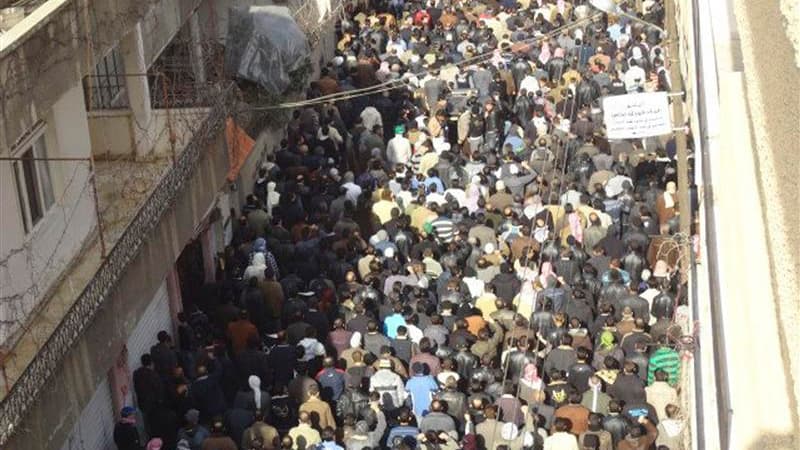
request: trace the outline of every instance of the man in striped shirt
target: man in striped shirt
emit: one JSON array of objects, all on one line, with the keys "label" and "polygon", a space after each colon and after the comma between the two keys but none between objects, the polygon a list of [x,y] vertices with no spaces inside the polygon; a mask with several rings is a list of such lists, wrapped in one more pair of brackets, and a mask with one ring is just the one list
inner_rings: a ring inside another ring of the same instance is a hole
[{"label": "man in striped shirt", "polygon": [[455,230],[455,225],[450,216],[450,211],[448,206],[444,206],[432,205],[431,209],[437,210],[439,216],[430,223],[432,229],[440,243],[449,243],[453,241]]},{"label": "man in striped shirt", "polygon": [[673,386],[677,385],[679,380],[681,361],[679,353],[668,346],[668,336],[662,336],[659,340],[660,347],[652,353],[649,359],[648,369],[647,384],[649,385],[653,383],[655,376],[655,372],[660,369],[666,372],[669,376],[668,383]]}]

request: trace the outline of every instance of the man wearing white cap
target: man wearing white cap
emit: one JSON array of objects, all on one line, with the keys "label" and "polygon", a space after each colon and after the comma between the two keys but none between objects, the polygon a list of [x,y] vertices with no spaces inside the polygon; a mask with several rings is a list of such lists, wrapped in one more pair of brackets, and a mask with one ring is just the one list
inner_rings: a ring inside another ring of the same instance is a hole
[{"label": "man wearing white cap", "polygon": [[496,192],[488,198],[487,204],[491,204],[496,210],[502,211],[513,203],[513,196],[507,192],[506,183],[502,180],[497,180],[495,183],[495,188]]}]

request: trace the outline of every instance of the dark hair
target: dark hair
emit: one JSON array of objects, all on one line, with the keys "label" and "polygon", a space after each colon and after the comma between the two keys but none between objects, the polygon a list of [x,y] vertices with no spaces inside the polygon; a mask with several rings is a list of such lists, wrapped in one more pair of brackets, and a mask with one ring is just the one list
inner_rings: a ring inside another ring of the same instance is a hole
[{"label": "dark hair", "polygon": [[168,342],[170,339],[168,332],[163,330],[158,332],[157,337],[158,341],[161,343]]},{"label": "dark hair", "polygon": [[554,421],[553,427],[556,432],[565,432],[569,431],[572,427],[572,423],[569,419],[561,417],[557,417]]}]

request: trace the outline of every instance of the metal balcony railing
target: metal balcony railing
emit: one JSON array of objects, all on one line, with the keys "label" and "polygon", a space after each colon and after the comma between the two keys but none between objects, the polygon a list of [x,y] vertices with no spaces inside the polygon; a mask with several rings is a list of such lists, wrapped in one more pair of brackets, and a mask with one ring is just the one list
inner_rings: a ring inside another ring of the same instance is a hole
[{"label": "metal balcony railing", "polygon": [[51,335],[39,350],[37,355],[17,380],[0,406],[0,416],[3,420],[0,430],[0,447],[4,447],[32,405],[36,402],[41,391],[59,367],[62,361],[102,307],[130,264],[137,256],[143,244],[190,180],[209,143],[224,131],[226,118],[231,114],[234,101],[234,90],[232,85],[226,85],[218,96],[205,121],[197,128],[191,141],[177,157],[174,165],[160,181],[152,193],[142,205],[119,239],[103,261],[100,267]]}]

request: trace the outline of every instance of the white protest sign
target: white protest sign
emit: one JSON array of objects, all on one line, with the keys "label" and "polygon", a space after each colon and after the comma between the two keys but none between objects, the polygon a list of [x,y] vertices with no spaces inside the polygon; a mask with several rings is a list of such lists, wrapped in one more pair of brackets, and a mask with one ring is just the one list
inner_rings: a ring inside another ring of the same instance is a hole
[{"label": "white protest sign", "polygon": [[639,93],[605,97],[603,101],[604,119],[608,139],[642,138],[667,134],[672,132],[668,98],[666,92],[657,92],[653,93]]}]

